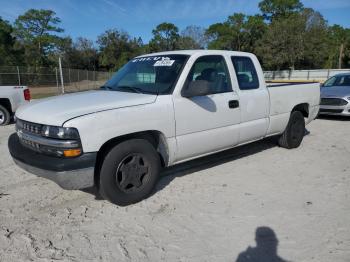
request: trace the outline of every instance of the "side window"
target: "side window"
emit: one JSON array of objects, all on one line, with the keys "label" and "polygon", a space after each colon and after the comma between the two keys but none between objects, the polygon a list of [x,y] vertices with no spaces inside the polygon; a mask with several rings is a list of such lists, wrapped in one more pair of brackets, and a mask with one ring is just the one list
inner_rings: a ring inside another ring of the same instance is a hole
[{"label": "side window", "polygon": [[240,90],[244,90],[257,89],[259,88],[259,82],[256,70],[254,65],[252,61],[249,57],[244,57],[234,56],[236,57],[231,57],[232,63],[233,63],[237,78]]},{"label": "side window", "polygon": [[185,88],[192,82],[197,81],[206,81],[210,83],[211,94],[228,92],[232,91],[229,74],[227,68],[224,58],[222,56],[214,55],[208,56],[203,56],[197,59],[193,65],[191,70],[188,76],[186,81]]}]

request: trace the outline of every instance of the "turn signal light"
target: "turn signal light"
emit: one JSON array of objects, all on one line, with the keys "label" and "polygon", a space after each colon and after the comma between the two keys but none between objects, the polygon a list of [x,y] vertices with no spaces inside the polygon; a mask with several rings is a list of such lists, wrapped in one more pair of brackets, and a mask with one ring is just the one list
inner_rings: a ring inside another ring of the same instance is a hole
[{"label": "turn signal light", "polygon": [[75,157],[81,155],[82,152],[81,149],[67,149],[69,150],[64,150],[63,153],[65,157]]}]

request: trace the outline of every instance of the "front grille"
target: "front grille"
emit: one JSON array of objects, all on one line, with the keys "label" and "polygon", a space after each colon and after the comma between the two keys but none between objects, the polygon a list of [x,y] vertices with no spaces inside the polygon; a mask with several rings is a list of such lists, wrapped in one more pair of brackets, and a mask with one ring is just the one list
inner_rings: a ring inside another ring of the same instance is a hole
[{"label": "front grille", "polygon": [[16,124],[16,129],[19,130],[27,132],[32,134],[41,135],[42,127],[42,125],[17,119]]},{"label": "front grille", "polygon": [[40,148],[41,146],[39,144],[32,141],[27,140],[23,138],[20,138],[20,143],[27,148],[28,148],[35,151],[40,153],[41,152]]},{"label": "front grille", "polygon": [[20,120],[22,119],[17,119],[16,122],[16,127],[17,133],[20,139],[21,144],[27,148],[28,148],[37,152],[40,152],[40,145],[28,139],[26,139],[26,135],[24,134],[30,134],[39,136],[41,135],[42,125],[26,121]]},{"label": "front grille", "polygon": [[322,97],[320,105],[324,105],[341,106],[346,105],[348,102],[346,100],[339,98],[323,98]]},{"label": "front grille", "polygon": [[320,109],[320,113],[342,113],[343,111],[343,109]]}]

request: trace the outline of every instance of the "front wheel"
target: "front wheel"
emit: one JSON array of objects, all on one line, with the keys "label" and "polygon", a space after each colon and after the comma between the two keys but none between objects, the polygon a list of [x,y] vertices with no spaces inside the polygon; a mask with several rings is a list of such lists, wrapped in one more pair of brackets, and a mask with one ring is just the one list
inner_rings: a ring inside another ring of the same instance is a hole
[{"label": "front wheel", "polygon": [[10,114],[10,113],[6,108],[1,105],[0,106],[0,126],[3,126],[9,124],[11,115]]},{"label": "front wheel", "polygon": [[279,139],[278,144],[282,147],[289,149],[295,148],[299,147],[303,139],[305,132],[305,122],[304,117],[302,113],[298,111],[293,111],[295,112],[292,112],[287,126],[284,132]]},{"label": "front wheel", "polygon": [[134,139],[122,142],[114,147],[106,156],[102,165],[100,172],[100,194],[106,199],[115,204],[123,206],[138,202],[150,195],[156,184],[159,178],[160,170],[160,160],[157,152],[151,143],[143,139]]}]

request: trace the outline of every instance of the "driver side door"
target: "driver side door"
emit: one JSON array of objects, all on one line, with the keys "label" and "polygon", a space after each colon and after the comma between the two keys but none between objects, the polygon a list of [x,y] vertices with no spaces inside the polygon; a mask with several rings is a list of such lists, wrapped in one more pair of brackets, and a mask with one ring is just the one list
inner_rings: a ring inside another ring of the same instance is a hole
[{"label": "driver side door", "polygon": [[239,99],[237,93],[233,92],[230,77],[227,66],[226,60],[223,56],[215,55],[200,56],[194,63],[188,75],[182,90],[185,90],[191,82],[198,81],[204,81],[209,82],[210,90],[209,95],[188,97],[178,96],[174,96],[174,105],[176,125],[176,133],[177,147],[176,162],[221,150],[232,147],[238,143],[239,137],[240,110],[239,105]]}]

